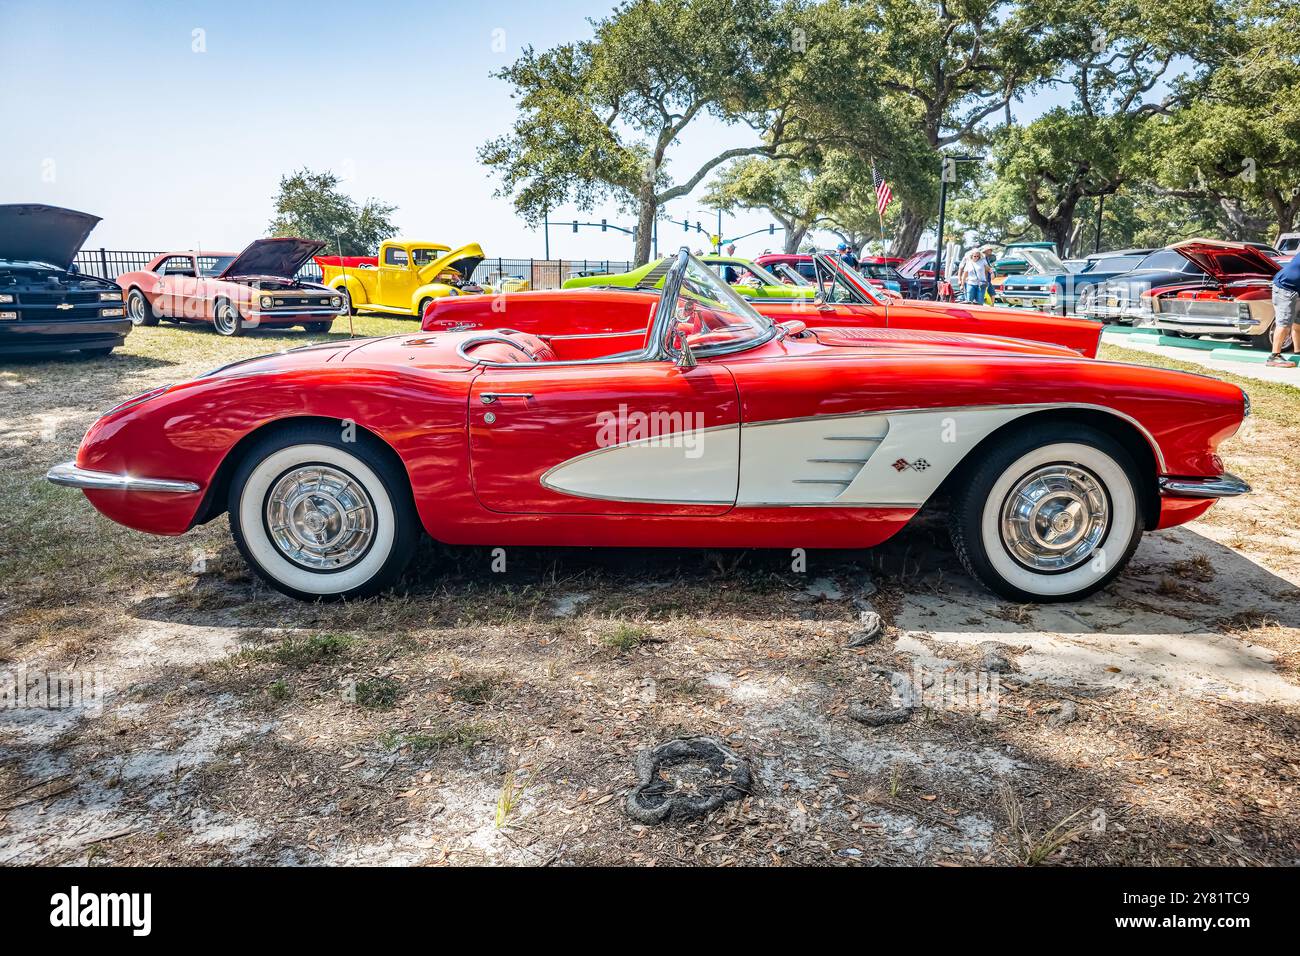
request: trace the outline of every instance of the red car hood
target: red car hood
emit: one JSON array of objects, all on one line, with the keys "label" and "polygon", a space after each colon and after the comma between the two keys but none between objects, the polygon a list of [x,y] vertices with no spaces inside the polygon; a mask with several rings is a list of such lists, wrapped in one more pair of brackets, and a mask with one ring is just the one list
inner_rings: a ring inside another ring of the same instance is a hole
[{"label": "red car hood", "polygon": [[1243,278],[1270,278],[1278,272],[1280,267],[1278,262],[1258,248],[1240,243],[1201,239],[1193,239],[1177,243],[1170,247],[1199,267],[1218,282],[1226,282]]}]

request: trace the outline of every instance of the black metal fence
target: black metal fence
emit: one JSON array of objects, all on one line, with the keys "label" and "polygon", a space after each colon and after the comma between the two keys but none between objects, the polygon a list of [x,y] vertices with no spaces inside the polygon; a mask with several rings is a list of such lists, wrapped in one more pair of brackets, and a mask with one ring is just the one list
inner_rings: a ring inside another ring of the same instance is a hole
[{"label": "black metal fence", "polygon": [[[475,271],[473,281],[499,287],[503,279],[524,279],[531,289],[558,289],[568,278],[584,274],[625,272],[633,268],[633,263],[626,260],[543,260],[528,258],[484,258]],[[83,274],[113,279],[124,273],[144,269],[160,252],[108,249],[84,249],[77,255],[76,264]],[[321,269],[310,260],[298,273],[298,278],[310,281],[321,281]]]}]

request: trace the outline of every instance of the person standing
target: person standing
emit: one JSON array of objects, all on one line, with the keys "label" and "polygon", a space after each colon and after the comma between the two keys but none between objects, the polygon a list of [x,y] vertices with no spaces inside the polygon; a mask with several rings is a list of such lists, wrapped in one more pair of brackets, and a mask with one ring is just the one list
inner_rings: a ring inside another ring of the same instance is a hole
[{"label": "person standing", "polygon": [[1296,362],[1282,357],[1281,352],[1287,338],[1291,338],[1293,351],[1300,354],[1300,327],[1296,323],[1300,300],[1300,254],[1295,254],[1272,279],[1272,301],[1275,317],[1275,329],[1272,342],[1272,353],[1265,364],[1272,367],[1296,367]]},{"label": "person standing", "polygon": [[983,304],[985,300],[985,295],[991,280],[988,261],[981,250],[977,249],[972,251],[970,259],[966,268],[964,281],[967,302],[977,304]]},{"label": "person standing", "polygon": [[841,260],[846,264],[855,269],[859,267],[860,261],[849,248],[847,243],[842,242],[837,245],[837,252]]}]

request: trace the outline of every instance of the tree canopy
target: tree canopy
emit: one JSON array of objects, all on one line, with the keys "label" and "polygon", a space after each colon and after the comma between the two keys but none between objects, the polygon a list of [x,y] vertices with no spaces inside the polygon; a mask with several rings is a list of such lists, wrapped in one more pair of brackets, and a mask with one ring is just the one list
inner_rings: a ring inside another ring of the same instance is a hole
[{"label": "tree canopy", "polygon": [[360,205],[338,189],[340,178],[331,172],[315,172],[305,168],[281,178],[274,202],[275,215],[267,229],[272,237],[295,236],[327,242],[329,252],[335,252],[341,247],[343,255],[372,255],[381,241],[394,235],[397,231],[389,218],[397,207],[370,198]]},{"label": "tree canopy", "polygon": [[[481,147],[480,156],[523,217],[536,223],[545,211],[570,202],[585,210],[610,200],[637,217],[636,259],[648,258],[653,224],[665,204],[708,182],[705,202],[721,209],[766,209],[786,230],[786,247],[796,248],[812,228],[830,229],[857,245],[879,235],[871,170],[889,180],[896,200],[884,221],[895,254],[909,254],[936,218],[942,157],[961,152],[985,157],[958,170],[952,227],[987,238],[1051,239],[1062,254],[1079,251],[1101,205],[1105,238],[1150,235],[1155,222],[1240,238],[1261,238],[1296,225],[1300,206],[1300,4],[1278,0],[1183,0],[1163,5],[1134,0],[627,0],[605,18],[591,22],[592,38],[524,54],[497,75],[513,85],[518,108],[511,130]],[[680,170],[673,163],[702,115],[735,131],[730,144]],[[1026,122],[1018,118],[1032,96],[1051,103]]]}]

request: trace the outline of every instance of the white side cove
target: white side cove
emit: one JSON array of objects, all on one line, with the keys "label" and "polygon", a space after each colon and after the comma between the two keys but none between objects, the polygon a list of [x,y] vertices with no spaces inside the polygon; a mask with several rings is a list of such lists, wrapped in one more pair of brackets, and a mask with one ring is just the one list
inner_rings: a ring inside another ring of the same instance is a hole
[{"label": "white side cove", "polygon": [[688,430],[623,443],[584,454],[557,465],[542,476],[541,483],[546,488],[572,496],[602,500],[659,503],[731,505],[736,499],[741,428],[733,425],[706,429]]},{"label": "white side cove", "polygon": [[843,416],[828,416],[685,431],[623,443],[575,457],[551,469],[540,479],[545,487],[571,496],[604,500],[749,506],[920,507],[972,448],[999,427],[1044,405],[906,410]]}]

